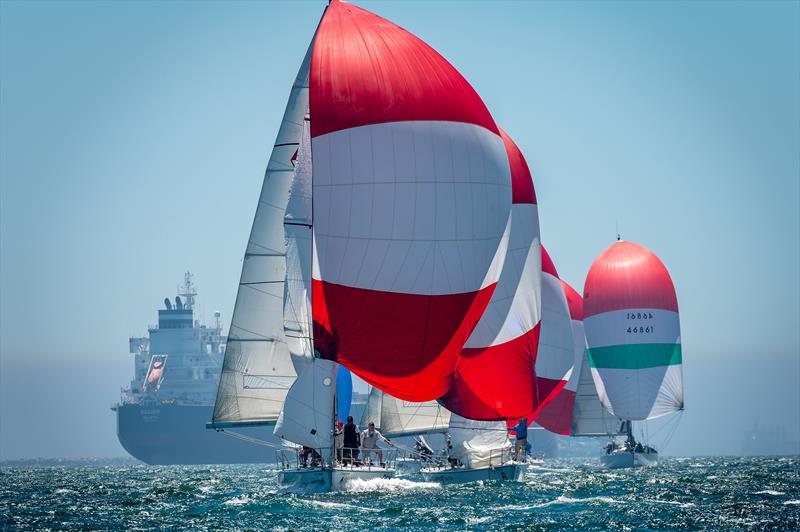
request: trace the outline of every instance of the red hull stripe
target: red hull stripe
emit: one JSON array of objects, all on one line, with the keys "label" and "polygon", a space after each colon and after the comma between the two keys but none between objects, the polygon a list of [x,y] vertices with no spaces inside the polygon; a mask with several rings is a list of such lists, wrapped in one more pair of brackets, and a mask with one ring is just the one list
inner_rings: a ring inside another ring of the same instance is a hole
[{"label": "red hull stripe", "polygon": [[526,160],[515,142],[508,136],[504,130],[500,129],[500,135],[504,143],[508,157],[511,171],[512,187],[512,203],[517,204],[535,204],[537,203],[532,176]]},{"label": "red hull stripe", "polygon": [[606,312],[631,308],[644,308],[659,309],[678,312],[677,299],[672,281],[666,268],[656,255],[639,245],[631,242],[620,241],[607,248],[592,264],[584,286],[584,318]]},{"label": "red hull stripe", "polygon": [[576,394],[574,391],[570,391],[564,388],[549,402],[543,406],[535,417],[534,421],[551,432],[563,435],[569,435],[572,422],[572,418]]},{"label": "red hull stripe", "polygon": [[541,248],[542,262],[542,272],[547,273],[559,279],[559,275],[551,258],[547,252],[544,246],[542,244]]},{"label": "red hull stripe", "polygon": [[396,397],[407,401],[420,402],[439,398],[447,392],[460,350],[486,307],[494,290],[495,284],[474,292],[446,295],[423,295],[388,292],[349,287],[312,279],[312,292],[315,347],[322,357],[342,364],[367,382]]},{"label": "red hull stripe", "polygon": [[472,123],[499,134],[497,127],[484,103],[462,75],[429,45],[402,28],[372,13],[348,3],[331,2],[318,28],[312,53],[310,80],[311,137],[368,124],[420,120],[436,120]]},{"label": "red hull stripe", "polygon": [[536,348],[538,344],[540,324],[523,335],[507,342],[484,348],[466,348],[462,350],[449,392],[439,400],[450,411],[470,419],[492,421],[519,418],[536,408],[536,396],[533,377]]},{"label": "red hull stripe", "polygon": [[583,300],[580,294],[565,281],[561,280],[561,283],[568,303],[571,319],[577,321],[583,321]]}]

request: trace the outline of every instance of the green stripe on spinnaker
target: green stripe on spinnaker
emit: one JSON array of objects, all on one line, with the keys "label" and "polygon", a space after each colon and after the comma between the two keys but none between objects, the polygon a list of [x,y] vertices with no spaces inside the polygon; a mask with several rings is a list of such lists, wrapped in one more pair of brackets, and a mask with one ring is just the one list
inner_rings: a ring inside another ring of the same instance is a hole
[{"label": "green stripe on spinnaker", "polygon": [[591,368],[639,369],[682,364],[681,344],[626,344],[621,345],[592,348],[588,350],[588,357]]}]

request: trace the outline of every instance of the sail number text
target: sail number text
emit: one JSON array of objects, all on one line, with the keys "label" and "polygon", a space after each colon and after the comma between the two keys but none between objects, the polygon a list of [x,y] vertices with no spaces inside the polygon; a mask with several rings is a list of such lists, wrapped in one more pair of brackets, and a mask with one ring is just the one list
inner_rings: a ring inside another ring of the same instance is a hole
[{"label": "sail number text", "polygon": [[[646,334],[654,332],[654,325],[638,325],[636,326],[628,326],[626,332],[629,334]],[[630,312],[626,313],[626,320],[653,320],[654,318],[653,314],[649,312]]]}]

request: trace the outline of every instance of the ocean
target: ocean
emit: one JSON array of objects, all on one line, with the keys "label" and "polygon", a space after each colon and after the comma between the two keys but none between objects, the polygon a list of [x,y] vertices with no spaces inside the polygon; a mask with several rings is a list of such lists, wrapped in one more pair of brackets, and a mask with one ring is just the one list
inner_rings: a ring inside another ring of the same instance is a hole
[{"label": "ocean", "polygon": [[657,468],[613,471],[602,470],[592,459],[548,460],[543,467],[530,469],[523,483],[494,483],[444,486],[412,478],[373,481],[355,484],[346,492],[319,494],[284,493],[278,488],[276,470],[267,466],[168,466],[75,464],[62,466],[4,466],[0,468],[0,527],[4,530],[115,530],[207,529],[268,530],[463,529],[521,528],[539,530],[577,529],[650,530],[695,529],[738,530],[800,530],[800,457],[769,457],[761,458],[665,458]]}]

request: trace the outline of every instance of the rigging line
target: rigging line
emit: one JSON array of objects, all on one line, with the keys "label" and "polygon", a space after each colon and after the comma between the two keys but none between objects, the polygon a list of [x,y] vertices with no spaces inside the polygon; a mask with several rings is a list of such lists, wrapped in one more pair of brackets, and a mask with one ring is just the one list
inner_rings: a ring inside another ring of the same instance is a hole
[{"label": "rigging line", "polygon": [[288,143],[282,143],[274,144],[273,148],[274,147],[278,147],[293,146],[299,146],[299,143],[290,142]]},{"label": "rigging line", "polygon": [[265,440],[246,435],[233,431],[221,429],[218,431],[224,434],[247,442],[272,448],[277,449],[291,449],[288,447],[274,444]]}]

